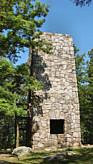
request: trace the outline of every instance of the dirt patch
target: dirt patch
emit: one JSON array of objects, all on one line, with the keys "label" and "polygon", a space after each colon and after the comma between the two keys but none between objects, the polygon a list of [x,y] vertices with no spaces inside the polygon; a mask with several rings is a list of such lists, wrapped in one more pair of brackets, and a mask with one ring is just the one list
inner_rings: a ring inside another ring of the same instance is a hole
[{"label": "dirt patch", "polygon": [[0,154],[0,164],[15,164],[13,163],[17,164],[18,162],[16,161],[18,161],[17,157],[12,156],[14,155],[8,154]]}]

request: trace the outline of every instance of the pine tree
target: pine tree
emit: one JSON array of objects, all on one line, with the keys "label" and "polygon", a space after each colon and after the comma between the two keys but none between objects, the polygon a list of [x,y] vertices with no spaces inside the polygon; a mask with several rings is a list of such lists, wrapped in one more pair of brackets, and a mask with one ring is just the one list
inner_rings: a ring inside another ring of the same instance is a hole
[{"label": "pine tree", "polygon": [[87,133],[87,142],[91,144],[93,144],[93,129],[92,131],[93,123],[93,49],[89,51],[88,54],[87,70],[88,79],[87,82],[87,117],[86,121]]},{"label": "pine tree", "polygon": [[[42,3],[38,0],[22,0],[24,1],[16,0],[2,0],[0,11],[0,52],[1,56],[8,57],[11,61],[16,62],[18,59],[20,51],[24,51],[24,47],[29,49],[29,66],[28,64],[29,79],[27,76],[29,83],[26,87],[28,95],[27,96],[27,108],[29,120],[28,121],[28,146],[32,146],[31,140],[32,134],[33,114],[33,90],[40,89],[41,85],[35,78],[33,75],[33,56],[35,52],[36,54],[37,49],[40,49],[44,51],[49,52],[51,48],[50,44],[39,36],[43,35],[42,34],[41,30],[40,32],[40,27],[42,26],[45,21],[45,17],[46,17],[48,13],[48,6]],[[15,77],[18,78],[20,77]],[[18,83],[17,86],[18,88]]]},{"label": "pine tree", "polygon": [[74,2],[76,5],[77,6],[81,6],[81,7],[85,5],[89,5],[92,1],[93,0],[74,0]]},{"label": "pine tree", "polygon": [[89,54],[83,55],[79,55],[77,52],[79,51],[76,51],[75,55],[76,57],[76,71],[78,83],[79,102],[80,106],[80,110],[81,124],[82,143],[85,144],[93,144],[93,129],[92,131],[93,123],[93,118],[92,120],[93,116],[93,48],[92,50],[87,53]]},{"label": "pine tree", "polygon": [[[24,109],[26,108],[26,104],[24,98],[26,96],[21,93],[21,86],[23,82],[22,82],[24,78],[24,77],[25,76],[21,77],[21,82],[20,80],[18,85],[17,77],[19,80],[20,78],[20,76],[17,71],[17,67],[16,69],[11,62],[3,58],[0,61],[0,78],[1,76],[0,85],[0,114],[2,114],[6,117],[9,116],[9,117],[11,116],[15,118],[16,120],[16,137],[17,135],[16,140],[16,147],[20,146],[19,145],[19,127],[17,119],[18,116],[21,116],[26,115],[27,112]],[[23,72],[24,71],[20,72],[22,74]]]},{"label": "pine tree", "polygon": [[88,117],[88,106],[87,91],[87,87],[88,89],[87,82],[87,61],[86,63],[85,59],[87,55],[85,54],[81,54],[79,53],[79,49],[77,49],[76,45],[75,48],[75,52],[76,68],[76,72],[77,78],[78,90],[79,100],[80,110],[80,114],[81,130],[82,143],[86,143],[87,134],[86,121]]}]

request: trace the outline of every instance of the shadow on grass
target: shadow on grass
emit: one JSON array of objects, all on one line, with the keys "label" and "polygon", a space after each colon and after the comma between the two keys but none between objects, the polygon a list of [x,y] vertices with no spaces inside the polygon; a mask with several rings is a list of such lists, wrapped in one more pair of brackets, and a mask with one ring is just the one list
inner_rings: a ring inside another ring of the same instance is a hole
[{"label": "shadow on grass", "polygon": [[80,164],[84,164],[82,163],[87,164],[92,164],[93,162],[93,148],[91,149],[90,147],[89,149],[85,148],[83,149],[79,149],[73,150],[77,152],[77,154],[70,155],[64,156],[66,157],[62,159],[58,158],[57,157],[57,156],[54,158],[49,157],[44,159],[40,164],[53,164],[51,163],[56,164],[73,164],[71,163],[76,164],[74,163],[78,164],[76,163]]},{"label": "shadow on grass", "polygon": [[[13,164],[12,162],[4,161],[5,160],[0,160],[0,164]],[[19,163],[14,163],[14,164],[18,164]]]},{"label": "shadow on grass", "polygon": [[[60,151],[60,153],[58,152],[43,152],[33,153],[24,160],[22,161],[26,164],[28,163],[35,164],[53,164],[51,163],[56,164],[76,164],[74,163],[79,164],[92,164],[93,162],[93,148],[83,148],[79,149],[69,150],[72,154],[63,156],[63,151]],[[60,154],[60,157],[56,155]],[[62,159],[61,157],[62,154]],[[73,153],[74,152],[76,153]]]},{"label": "shadow on grass", "polygon": [[32,152],[34,153],[30,153],[32,154],[28,156],[25,160],[20,160],[22,161],[26,164],[31,162],[31,164],[38,164],[42,162],[44,157],[48,156],[52,153],[50,152]]}]

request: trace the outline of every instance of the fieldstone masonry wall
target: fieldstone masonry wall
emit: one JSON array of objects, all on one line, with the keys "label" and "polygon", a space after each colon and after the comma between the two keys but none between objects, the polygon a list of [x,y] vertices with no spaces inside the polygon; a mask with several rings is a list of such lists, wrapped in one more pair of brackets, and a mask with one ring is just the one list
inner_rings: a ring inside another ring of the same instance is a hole
[{"label": "fieldstone masonry wall", "polygon": [[[38,124],[38,128],[36,132],[33,137],[33,149],[37,149],[51,147],[75,146],[79,146],[81,142],[80,125],[80,117],[79,108],[78,95],[77,84],[75,68],[75,64],[74,51],[72,39],[69,35],[55,34],[48,33],[44,33],[43,37],[51,41],[53,47],[52,54],[48,54],[41,52],[34,56],[34,68],[37,78],[42,81],[44,85],[44,89],[42,91],[38,91],[37,93],[38,95],[43,97],[43,101],[40,105],[40,111],[42,112],[37,112],[34,116],[34,121]],[[55,120],[63,119],[64,121],[64,133],[62,134],[50,134],[50,121],[51,119]]]}]

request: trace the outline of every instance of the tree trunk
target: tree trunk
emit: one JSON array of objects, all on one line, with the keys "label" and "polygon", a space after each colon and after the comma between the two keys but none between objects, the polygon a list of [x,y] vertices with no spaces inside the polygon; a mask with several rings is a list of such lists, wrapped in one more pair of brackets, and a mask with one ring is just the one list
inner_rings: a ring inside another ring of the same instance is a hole
[{"label": "tree trunk", "polygon": [[28,104],[28,119],[27,132],[27,146],[32,147],[32,139],[33,141],[32,135],[32,131],[33,117],[33,110],[31,102],[31,92],[29,89],[28,96],[28,97],[30,101]]},{"label": "tree trunk", "polygon": [[[27,146],[32,147],[33,141],[32,127],[33,125],[33,90],[32,92],[30,88],[28,91],[28,110],[27,108],[28,112],[28,118],[27,133]],[[34,48],[30,49],[29,50],[29,65],[30,77],[33,77],[33,62]]]},{"label": "tree trunk", "polygon": [[15,123],[16,135],[16,142],[15,145],[16,143],[16,148],[19,147],[19,138],[20,134],[19,129],[19,122],[17,116],[15,116],[15,120],[16,124]]}]

